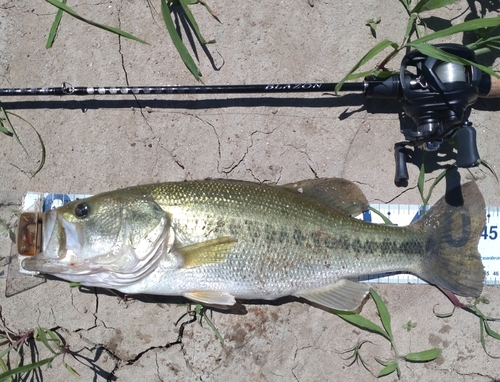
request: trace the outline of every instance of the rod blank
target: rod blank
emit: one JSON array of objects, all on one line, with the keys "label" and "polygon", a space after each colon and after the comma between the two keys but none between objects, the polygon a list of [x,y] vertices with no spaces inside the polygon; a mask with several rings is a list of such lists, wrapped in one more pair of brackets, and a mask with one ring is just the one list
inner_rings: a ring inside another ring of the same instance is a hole
[{"label": "rod blank", "polygon": [[[229,85],[213,86],[209,85],[195,86],[133,86],[111,87],[75,87],[65,82],[61,87],[33,88],[0,88],[0,96],[57,96],[72,95],[79,96],[102,95],[128,95],[132,94],[137,95],[182,94],[223,94],[290,93],[321,92],[325,92],[334,91],[338,83],[301,83],[279,84],[237,85]],[[367,85],[364,81],[357,83],[345,83],[341,86],[340,91],[346,91],[365,92]]]}]

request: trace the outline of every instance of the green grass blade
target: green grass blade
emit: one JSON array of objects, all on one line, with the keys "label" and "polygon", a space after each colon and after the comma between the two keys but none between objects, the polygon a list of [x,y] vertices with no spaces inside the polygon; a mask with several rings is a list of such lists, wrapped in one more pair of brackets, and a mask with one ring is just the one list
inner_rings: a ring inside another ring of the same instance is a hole
[{"label": "green grass blade", "polygon": [[447,37],[454,34],[484,28],[492,27],[496,27],[500,25],[500,16],[490,18],[484,18],[476,19],[464,22],[448,28],[430,34],[422,37],[413,41],[412,44],[421,44],[433,40],[440,38]]},{"label": "green grass blade", "polygon": [[37,339],[38,339],[43,343],[45,347],[55,355],[59,354],[50,346],[49,341],[46,335],[45,329],[41,328],[37,328]]},{"label": "green grass blade", "polygon": [[[60,22],[63,14],[63,10],[62,9],[58,9],[53,23],[50,30],[46,45],[47,50],[48,49],[52,47],[55,40],[55,39]],[[66,0],[62,0],[61,3],[65,5],[67,0]]]},{"label": "green grass blade", "polygon": [[185,0],[179,0],[180,3],[198,39],[201,44],[210,44],[215,43],[215,40],[206,41],[201,34],[199,27],[196,21]]},{"label": "green grass blade", "polygon": [[[33,130],[37,136],[40,146],[41,150],[41,154],[39,166],[37,168],[31,176],[31,178],[32,178],[41,171],[45,163],[46,157],[46,150],[43,139],[42,138],[40,134],[37,130],[32,124],[22,117],[14,113],[10,112],[8,113],[20,119],[29,125]],[[23,148],[25,152],[29,155],[27,151],[24,147],[19,139],[16,134],[17,139]]]},{"label": "green grass blade", "polygon": [[485,160],[481,160],[481,165],[485,166],[493,175],[495,178],[498,183],[499,181],[499,179],[495,171],[491,165],[486,161]]},{"label": "green grass blade", "polygon": [[458,0],[420,0],[411,11],[411,13],[419,13],[431,10],[437,9],[456,2]]},{"label": "green grass blade", "polygon": [[[424,196],[425,178],[425,153],[426,155],[425,151],[424,154],[422,162],[420,169],[417,185],[421,197],[422,203],[424,204],[424,208],[427,203]],[[425,213],[425,207],[422,212]]]},{"label": "green grass blade", "polygon": [[74,10],[62,2],[57,0],[45,0],[49,3],[79,20],[91,25],[107,31],[121,36],[130,39],[143,43],[148,44],[145,41],[138,38],[133,35],[118,28],[113,27],[102,24],[100,24],[85,18],[76,13]]},{"label": "green grass blade", "polygon": [[415,26],[415,23],[417,18],[417,14],[411,14],[411,15],[408,21],[406,30],[404,38],[405,43],[406,42],[410,36],[411,32]]},{"label": "green grass blade", "polygon": [[349,72],[345,77],[341,79],[339,83],[336,85],[335,90],[336,94],[340,89],[342,84],[351,79],[351,75],[359,68],[367,62],[385,49],[390,46],[391,46],[395,52],[398,48],[397,44],[387,39],[377,44],[377,45],[368,51],[356,64]]},{"label": "green grass blade", "polygon": [[76,377],[80,377],[79,373],[68,364],[65,362],[64,361],[64,365],[67,370],[74,376]]},{"label": "green grass blade", "polygon": [[488,335],[498,340],[500,340],[500,334],[492,330],[490,326],[489,325],[488,320],[484,320],[484,324],[486,332]]},{"label": "green grass blade", "polygon": [[[435,187],[445,176],[450,169],[451,169],[455,167],[451,167],[449,168],[444,170],[439,174],[431,185],[428,192],[427,196],[425,200],[425,204],[427,204],[430,199],[432,195],[432,193]],[[425,211],[422,212],[425,213]]]},{"label": "green grass blade", "polygon": [[[485,338],[484,333],[486,326],[487,322],[481,319],[480,324],[480,341],[484,351],[488,356],[494,359],[500,359],[500,356],[495,356],[489,353],[487,349],[486,348],[486,342]],[[488,329],[485,330],[488,331]]]},{"label": "green grass blade", "polygon": [[14,134],[12,130],[13,129],[9,119],[5,110],[0,101],[0,132],[9,136],[14,136]]},{"label": "green grass blade", "polygon": [[436,58],[443,61],[469,66],[474,66],[478,68],[482,71],[498,78],[500,78],[500,76],[490,68],[472,61],[463,58],[446,52],[432,45],[426,44],[416,44],[415,42],[411,42],[406,45],[413,47],[425,55]]},{"label": "green grass blade", "polygon": [[12,345],[7,348],[8,349],[3,350],[0,354],[0,359],[2,358],[12,350],[15,349],[16,345]]},{"label": "green grass blade", "polygon": [[220,22],[219,18],[218,20],[218,15],[210,8],[206,2],[199,0],[200,1],[196,1],[196,3],[202,4],[206,9],[216,20]]},{"label": "green grass blade", "polygon": [[486,342],[484,334],[485,329],[487,333],[487,334],[493,337],[493,338],[500,339],[498,333],[494,332],[489,326],[488,322],[484,320],[481,320],[480,327],[481,328],[480,333],[480,341],[482,345],[484,352],[491,358],[496,359],[500,359],[500,356],[496,356],[487,351],[486,346]]},{"label": "green grass blade", "polygon": [[[7,372],[9,370],[7,366],[1,357],[0,358],[0,368],[3,372]],[[0,381],[2,381],[1,379]]]},{"label": "green grass blade", "polygon": [[220,344],[224,344],[224,340],[218,330],[212,322],[208,317],[205,310],[204,314],[203,312],[203,318],[204,316],[205,320],[215,334],[215,335],[219,341],[222,343]]},{"label": "green grass blade", "polygon": [[11,122],[9,117],[8,114],[11,114],[16,116],[18,115],[5,111],[5,109],[0,105],[0,119],[2,122],[2,124],[7,126],[8,131],[7,135],[12,136],[14,136],[16,140],[20,145],[25,153],[29,156],[29,154],[27,150],[21,141],[14,127]]},{"label": "green grass blade", "polygon": [[8,378],[12,376],[18,375],[29,372],[38,368],[53,361],[54,357],[51,357],[28,365],[20,366],[16,368],[7,371],[7,372],[0,374],[0,381],[4,381]]},{"label": "green grass blade", "polygon": [[392,333],[391,322],[391,318],[388,310],[387,307],[381,298],[375,291],[374,289],[370,288],[370,294],[373,299],[375,303],[381,319],[384,328],[387,334],[391,340],[391,342],[393,337]]},{"label": "green grass blade", "polygon": [[2,133],[6,135],[11,136],[13,135],[12,132],[7,129],[2,122],[2,119],[0,119],[0,133]]},{"label": "green grass blade", "polygon": [[397,362],[391,362],[386,366],[379,372],[378,377],[381,377],[386,376],[394,372],[398,367],[398,366]]},{"label": "green grass blade", "polygon": [[441,318],[446,318],[450,317],[454,314],[455,308],[455,306],[454,306],[452,311],[448,313],[438,313],[435,311],[435,307],[440,304],[436,304],[433,308],[433,313],[434,313],[436,317]]},{"label": "green grass blade", "polygon": [[369,210],[377,215],[383,219],[384,223],[384,224],[389,225],[394,225],[391,220],[379,211],[374,208],[370,206],[369,209]]},{"label": "green grass blade", "polygon": [[410,4],[411,0],[399,0],[399,1],[405,8],[408,13],[409,15],[410,13]]},{"label": "green grass blade", "polygon": [[383,328],[369,320],[360,315],[356,313],[341,311],[333,310],[333,314],[334,313],[347,322],[360,328],[367,331],[378,334],[382,336],[390,341],[391,340],[388,334]]},{"label": "green grass blade", "polygon": [[49,329],[45,329],[45,332],[48,334],[52,341],[54,341],[57,345],[59,348],[61,344],[61,341],[59,337],[53,331]]},{"label": "green grass blade", "polygon": [[500,48],[498,40],[500,40],[500,36],[491,36],[487,38],[480,38],[476,41],[470,44],[466,45],[468,49],[474,50],[476,54],[477,55],[481,54],[481,49],[484,49],[491,50],[486,48],[500,49],[498,48]]},{"label": "green grass blade", "polygon": [[411,362],[428,362],[433,360],[437,358],[441,355],[442,351],[441,349],[437,348],[434,348],[430,349],[418,352],[410,353],[404,356],[404,360]]},{"label": "green grass blade", "polygon": [[173,21],[171,17],[171,11],[166,1],[165,0],[161,0],[161,9],[163,18],[168,32],[177,50],[186,66],[197,80],[200,81],[201,73],[198,68],[181,39],[176,29]]}]

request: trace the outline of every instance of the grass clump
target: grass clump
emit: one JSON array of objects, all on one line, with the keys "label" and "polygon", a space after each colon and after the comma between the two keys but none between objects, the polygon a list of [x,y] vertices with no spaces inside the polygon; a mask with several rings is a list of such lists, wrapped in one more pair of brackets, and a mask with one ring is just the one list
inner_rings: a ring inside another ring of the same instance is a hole
[{"label": "grass clump", "polygon": [[[387,360],[375,357],[375,360],[384,367],[377,373],[378,377],[386,376],[396,372],[399,379],[401,376],[400,361],[413,362],[429,362],[434,360],[441,355],[442,350],[438,348],[433,348],[417,352],[413,352],[403,355],[398,352],[394,336],[392,330],[391,317],[386,305],[378,294],[370,287],[370,295],[375,303],[382,325],[377,324],[364,317],[357,313],[338,311],[333,312],[347,322],[359,328],[379,335],[386,339],[390,343],[393,357]],[[364,367],[371,372],[367,364],[360,355],[361,346],[370,341],[361,341],[354,347],[342,352],[342,354],[352,353],[347,359],[353,359],[350,365],[357,361],[361,362]]]},{"label": "grass clump", "polygon": [[[58,357],[62,355],[64,368],[74,376],[79,376],[76,370],[64,360],[65,356],[71,353],[68,346],[60,335],[57,334],[55,330],[40,327],[35,330],[30,330],[20,333],[15,333],[6,327],[5,322],[0,330],[0,382],[8,381],[27,380],[43,380],[41,368],[44,366],[51,367],[52,362]],[[39,360],[38,347],[41,343],[52,355]],[[27,358],[31,360],[31,363],[26,362]]]}]

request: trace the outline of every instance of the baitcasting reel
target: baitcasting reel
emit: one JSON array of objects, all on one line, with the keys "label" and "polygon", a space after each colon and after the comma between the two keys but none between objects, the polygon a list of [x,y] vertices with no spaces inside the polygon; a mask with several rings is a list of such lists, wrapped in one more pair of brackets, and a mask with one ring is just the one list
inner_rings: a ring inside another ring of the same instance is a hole
[{"label": "baitcasting reel", "polygon": [[[443,141],[455,138],[457,146],[456,166],[464,168],[478,166],[481,162],[476,143],[476,132],[472,124],[465,117],[467,109],[480,97],[488,96],[491,89],[491,77],[474,66],[457,63],[444,62],[432,57],[427,56],[414,49],[403,58],[400,73],[392,76],[380,84],[372,82],[373,78],[366,78],[367,87],[365,93],[368,98],[400,99],[405,114],[415,122],[415,127],[401,130],[407,141],[395,143],[395,152],[396,168],[395,183],[402,186],[408,179],[406,146],[414,146],[427,151],[437,151]],[[441,44],[435,46],[446,52],[458,56],[466,62],[476,62],[475,53],[464,46],[455,44]]]}]

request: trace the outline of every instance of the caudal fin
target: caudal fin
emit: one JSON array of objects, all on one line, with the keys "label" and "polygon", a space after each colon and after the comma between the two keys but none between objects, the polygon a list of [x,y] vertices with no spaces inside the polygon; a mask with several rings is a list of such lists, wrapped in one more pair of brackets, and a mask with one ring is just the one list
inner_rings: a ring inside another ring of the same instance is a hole
[{"label": "caudal fin", "polygon": [[449,290],[456,294],[468,297],[478,297],[483,289],[484,269],[478,249],[478,243],[485,224],[485,204],[483,196],[475,183],[469,182],[448,195],[440,199],[424,216],[412,225],[415,229],[423,231],[427,237],[427,255],[416,272],[419,276],[428,282]]}]

